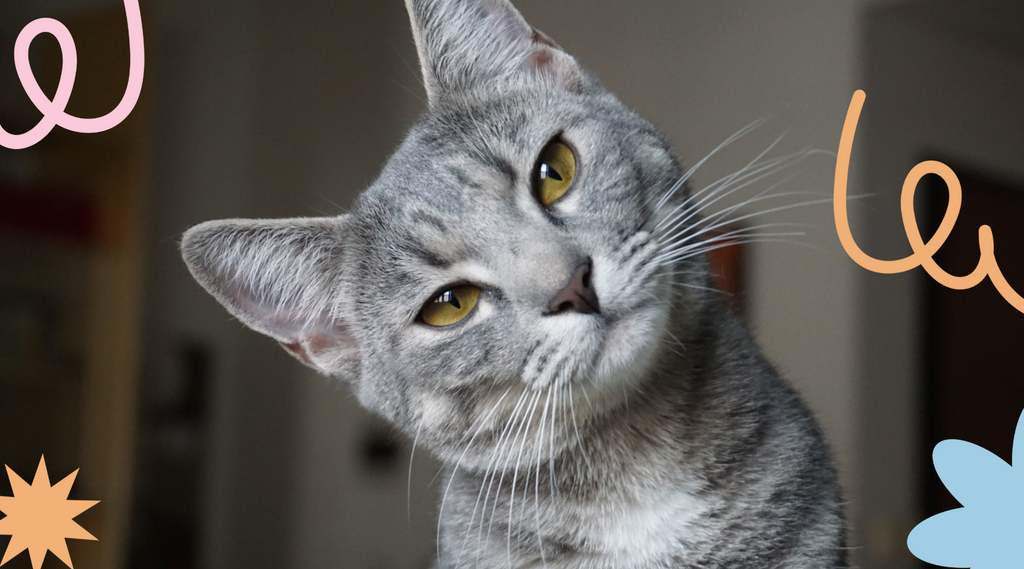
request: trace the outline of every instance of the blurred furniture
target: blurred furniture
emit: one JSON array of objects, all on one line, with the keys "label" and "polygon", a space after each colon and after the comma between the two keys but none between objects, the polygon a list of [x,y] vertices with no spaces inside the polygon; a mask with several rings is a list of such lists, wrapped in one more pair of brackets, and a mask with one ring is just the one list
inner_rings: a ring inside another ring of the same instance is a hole
[{"label": "blurred furniture", "polygon": [[[70,498],[102,501],[75,519],[99,541],[67,541],[76,569],[122,567],[128,533],[132,486],[142,264],[143,108],[141,103],[123,124],[102,134],[75,134],[57,128],[37,146],[18,151],[0,148],[0,460],[29,482],[44,454],[52,484],[80,468]],[[56,17],[68,26],[75,40],[80,64],[68,111],[75,116],[91,117],[105,115],[121,99],[128,73],[127,33],[123,11],[116,5],[79,16],[37,12],[36,2],[19,2],[0,5],[0,122],[7,131],[23,132],[38,122],[39,114],[22,90],[12,63],[13,43],[22,26],[41,16]],[[61,57],[52,38],[43,35],[32,46],[33,68],[45,92],[54,92]],[[30,568],[28,554],[24,552],[4,567]],[[11,495],[6,474],[0,477],[0,495]],[[0,536],[0,550],[9,538]]]}]

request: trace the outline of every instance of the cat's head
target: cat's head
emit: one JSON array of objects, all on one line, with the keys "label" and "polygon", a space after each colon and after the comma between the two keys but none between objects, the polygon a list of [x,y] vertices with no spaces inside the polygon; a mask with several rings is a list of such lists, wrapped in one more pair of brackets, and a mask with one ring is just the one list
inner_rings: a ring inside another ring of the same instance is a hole
[{"label": "cat's head", "polygon": [[[275,339],[304,363],[350,384],[364,406],[392,420],[447,459],[482,464],[511,425],[532,413],[528,429],[538,429],[541,413],[573,413],[579,422],[617,405],[648,370],[662,348],[668,314],[683,288],[671,284],[688,272],[666,260],[655,227],[684,192],[668,197],[682,173],[663,137],[604,90],[549,38],[531,28],[507,0],[407,0],[429,101],[427,111],[349,214],[328,218],[213,221],[191,228],[182,239],[183,256],[196,279],[246,325]],[[551,429],[551,452],[570,441],[566,428]]]}]

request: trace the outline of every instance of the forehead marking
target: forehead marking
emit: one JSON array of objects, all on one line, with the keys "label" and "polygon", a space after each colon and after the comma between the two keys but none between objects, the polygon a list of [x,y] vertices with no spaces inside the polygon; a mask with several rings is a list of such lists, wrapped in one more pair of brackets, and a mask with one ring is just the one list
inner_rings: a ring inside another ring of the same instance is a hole
[{"label": "forehead marking", "polygon": [[448,268],[451,264],[450,262],[443,259],[432,252],[421,243],[415,240],[410,240],[408,244],[410,252],[415,255],[428,265],[437,268]]},{"label": "forehead marking", "polygon": [[432,214],[420,210],[416,210],[410,214],[410,221],[416,225],[429,225],[441,233],[446,233],[448,228],[440,218]]},{"label": "forehead marking", "polygon": [[491,152],[485,152],[480,157],[484,164],[499,172],[513,187],[517,182],[518,178],[518,174],[515,168],[506,160]]},{"label": "forehead marking", "polygon": [[455,179],[459,185],[478,190],[482,189],[480,184],[471,179],[465,170],[455,166],[449,166],[449,171]]}]

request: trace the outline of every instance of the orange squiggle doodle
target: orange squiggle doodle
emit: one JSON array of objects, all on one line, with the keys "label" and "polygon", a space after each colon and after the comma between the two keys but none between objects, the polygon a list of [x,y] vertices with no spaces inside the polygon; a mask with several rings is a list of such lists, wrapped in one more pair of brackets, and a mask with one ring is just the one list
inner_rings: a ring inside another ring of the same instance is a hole
[{"label": "orange squiggle doodle", "polygon": [[[863,90],[857,90],[852,98],[842,132],[835,173],[834,192],[834,215],[839,238],[848,255],[859,265],[873,272],[888,274],[904,272],[922,265],[930,276],[944,286],[957,290],[972,288],[987,276],[1007,302],[1024,314],[1024,300],[1008,283],[999,268],[994,255],[994,242],[991,228],[984,224],[978,229],[980,255],[978,265],[970,274],[963,276],[950,275],[934,261],[933,256],[949,236],[960,212],[962,201],[962,189],[959,179],[946,164],[936,161],[925,161],[918,164],[908,173],[903,184],[901,198],[901,210],[906,234],[914,253],[903,259],[887,261],[876,259],[864,253],[855,242],[850,229],[847,210],[847,186],[851,152],[858,121],[866,96]],[[913,205],[914,194],[921,178],[930,173],[939,175],[947,185],[949,196],[947,208],[938,229],[926,244],[923,240],[918,227]]]}]

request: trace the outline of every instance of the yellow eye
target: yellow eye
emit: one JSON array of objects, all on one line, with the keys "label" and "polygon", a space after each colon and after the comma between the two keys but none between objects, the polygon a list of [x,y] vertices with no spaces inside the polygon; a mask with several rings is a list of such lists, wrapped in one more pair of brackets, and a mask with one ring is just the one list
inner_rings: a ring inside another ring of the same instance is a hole
[{"label": "yellow eye", "polygon": [[554,141],[546,146],[541,153],[534,176],[534,191],[539,202],[546,208],[563,196],[569,188],[576,173],[576,159],[574,154],[568,146],[560,142]]},{"label": "yellow eye", "polygon": [[478,300],[481,290],[480,288],[472,285],[462,285],[445,291],[437,297],[425,304],[420,313],[420,317],[423,322],[431,326],[440,327],[455,324],[467,316],[474,308]]}]

